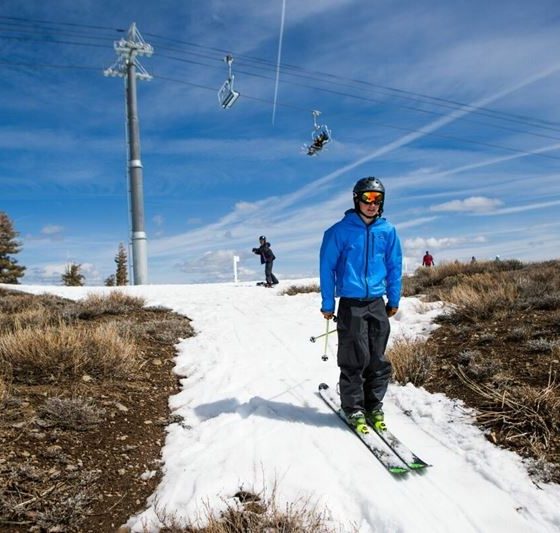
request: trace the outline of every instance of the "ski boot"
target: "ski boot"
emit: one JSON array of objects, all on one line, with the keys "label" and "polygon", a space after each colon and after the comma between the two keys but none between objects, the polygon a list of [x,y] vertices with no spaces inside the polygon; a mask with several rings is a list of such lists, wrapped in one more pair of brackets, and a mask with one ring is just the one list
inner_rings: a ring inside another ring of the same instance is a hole
[{"label": "ski boot", "polygon": [[362,411],[357,411],[349,415],[347,415],[347,419],[350,424],[358,433],[365,434],[369,433],[369,429],[367,425],[366,419]]},{"label": "ski boot", "polygon": [[368,424],[378,431],[386,431],[387,427],[384,421],[384,412],[380,409],[374,409],[366,413],[365,418]]}]

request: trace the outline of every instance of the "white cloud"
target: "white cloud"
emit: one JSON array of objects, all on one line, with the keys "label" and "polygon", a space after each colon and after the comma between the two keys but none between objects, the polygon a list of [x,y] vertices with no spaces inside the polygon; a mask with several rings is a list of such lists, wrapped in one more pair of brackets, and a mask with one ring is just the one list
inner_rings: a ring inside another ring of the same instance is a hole
[{"label": "white cloud", "polygon": [[[220,250],[218,251],[208,251],[197,257],[183,262],[176,265],[179,270],[189,275],[195,281],[208,281],[212,282],[227,281],[233,281],[233,258],[236,253],[232,250]],[[253,274],[255,270],[244,268],[242,261],[237,266],[239,278]]]},{"label": "white cloud", "polygon": [[492,211],[503,204],[503,202],[499,200],[481,196],[474,196],[461,200],[454,200],[429,207],[431,211],[440,212],[474,212],[479,213]]},{"label": "white cloud", "polygon": [[59,225],[55,225],[51,224],[43,227],[40,232],[43,235],[50,236],[59,235],[64,229],[64,227]]},{"label": "white cloud", "polygon": [[555,206],[560,205],[560,200],[555,200],[557,201],[543,202],[523,205],[521,206],[506,208],[501,209],[489,214],[494,215],[498,215],[516,213],[521,212],[538,209],[541,209]]},{"label": "white cloud", "polygon": [[36,270],[40,277],[50,279],[54,278],[58,278],[65,272],[67,265],[66,263],[62,264],[52,264],[46,265]]},{"label": "white cloud", "polygon": [[473,237],[454,237],[434,238],[436,237],[425,238],[419,237],[405,240],[404,245],[405,250],[413,254],[419,250],[440,249],[438,250],[449,248],[460,245],[470,243],[482,243],[486,241],[485,236],[475,236]]}]

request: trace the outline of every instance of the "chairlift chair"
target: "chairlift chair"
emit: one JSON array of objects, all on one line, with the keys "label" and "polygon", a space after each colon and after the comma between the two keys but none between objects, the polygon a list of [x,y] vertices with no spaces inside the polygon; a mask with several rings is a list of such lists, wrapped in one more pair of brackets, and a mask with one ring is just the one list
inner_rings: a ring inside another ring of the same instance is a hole
[{"label": "chairlift chair", "polygon": [[314,129],[311,135],[312,139],[312,143],[308,145],[304,145],[304,147],[307,151],[307,155],[312,156],[316,155],[323,149],[325,145],[329,143],[331,139],[331,133],[327,125],[321,125],[317,124],[317,118],[322,112],[315,110],[312,112],[314,124]]},{"label": "chairlift chair", "polygon": [[218,92],[218,99],[220,104],[223,109],[229,109],[236,102],[240,95],[241,94],[233,89],[234,77],[232,70],[231,65],[233,61],[233,56],[227,54],[224,60],[228,66],[228,79],[224,83]]}]

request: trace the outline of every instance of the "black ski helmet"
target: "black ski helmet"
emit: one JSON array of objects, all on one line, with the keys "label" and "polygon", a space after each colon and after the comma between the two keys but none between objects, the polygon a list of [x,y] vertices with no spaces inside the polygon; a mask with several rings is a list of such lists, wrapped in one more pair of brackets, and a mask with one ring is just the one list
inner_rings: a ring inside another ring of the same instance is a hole
[{"label": "black ski helmet", "polygon": [[354,203],[357,210],[358,208],[359,198],[360,194],[364,192],[371,191],[379,192],[383,194],[382,202],[381,202],[377,216],[381,216],[383,211],[385,196],[385,188],[381,181],[377,178],[372,176],[363,178],[357,181],[353,189],[353,195]]},{"label": "black ski helmet", "polygon": [[259,236],[259,242],[266,242],[266,237],[264,235],[260,235],[262,236]]}]

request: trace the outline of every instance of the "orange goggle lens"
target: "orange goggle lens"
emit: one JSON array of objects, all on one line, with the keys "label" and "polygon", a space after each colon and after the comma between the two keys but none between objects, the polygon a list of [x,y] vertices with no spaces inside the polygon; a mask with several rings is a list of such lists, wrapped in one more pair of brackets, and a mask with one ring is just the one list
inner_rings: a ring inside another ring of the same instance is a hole
[{"label": "orange goggle lens", "polygon": [[367,191],[360,194],[360,201],[367,204],[371,204],[374,203],[380,205],[383,199],[383,194],[379,192],[373,191]]}]

